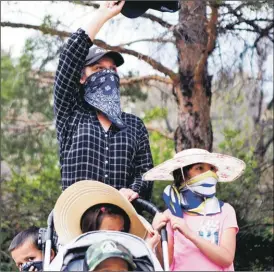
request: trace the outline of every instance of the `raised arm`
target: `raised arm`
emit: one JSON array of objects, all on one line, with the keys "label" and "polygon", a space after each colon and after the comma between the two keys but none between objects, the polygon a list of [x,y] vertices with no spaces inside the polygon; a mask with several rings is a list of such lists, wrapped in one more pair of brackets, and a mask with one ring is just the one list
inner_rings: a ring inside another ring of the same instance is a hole
[{"label": "raised arm", "polygon": [[100,7],[92,16],[92,18],[87,26],[82,29],[78,29],[78,32],[72,34],[65,45],[60,55],[59,62],[55,78],[54,89],[54,110],[56,121],[57,136],[59,140],[67,119],[68,119],[71,114],[76,104],[76,98],[80,79],[85,60],[89,50],[96,35],[104,24],[107,21],[119,13],[124,5],[124,0],[117,4],[117,1],[109,1],[107,2],[103,2]]},{"label": "raised arm", "polygon": [[92,43],[86,33],[82,29],[78,29],[78,31],[72,34],[65,45],[60,55],[59,62],[57,70],[55,77],[54,88],[54,110],[56,121],[57,136],[59,140],[67,120],[73,111],[76,104],[76,93],[78,89],[80,77],[82,67],[83,69],[84,62],[90,46],[92,46]]}]

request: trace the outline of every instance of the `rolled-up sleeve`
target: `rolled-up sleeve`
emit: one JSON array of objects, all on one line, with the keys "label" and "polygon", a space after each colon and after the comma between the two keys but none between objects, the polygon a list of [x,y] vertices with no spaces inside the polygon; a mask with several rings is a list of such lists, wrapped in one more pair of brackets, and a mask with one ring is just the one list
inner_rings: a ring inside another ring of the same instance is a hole
[{"label": "rolled-up sleeve", "polygon": [[56,122],[57,137],[59,141],[66,122],[73,111],[74,107],[76,103],[76,92],[77,92],[81,75],[81,71],[84,65],[85,59],[88,53],[89,49],[93,44],[88,36],[83,29],[79,29],[70,36],[68,40],[64,46],[60,55],[58,66],[55,77],[54,88],[54,110]]}]

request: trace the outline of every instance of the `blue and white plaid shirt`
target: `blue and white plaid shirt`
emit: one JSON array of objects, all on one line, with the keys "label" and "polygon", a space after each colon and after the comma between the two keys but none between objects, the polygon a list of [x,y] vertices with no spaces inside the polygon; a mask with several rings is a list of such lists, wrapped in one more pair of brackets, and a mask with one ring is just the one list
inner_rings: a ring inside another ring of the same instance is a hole
[{"label": "blue and white plaid shirt", "polygon": [[107,132],[103,129],[97,117],[95,110],[85,104],[81,94],[79,81],[81,76],[81,72],[89,49],[92,43],[85,31],[79,28],[77,32],[72,34],[65,45],[60,56],[59,62],[55,78],[54,91],[54,109],[56,120],[57,138],[59,142],[59,146],[62,181],[62,189],[65,189],[77,181],[91,179],[100,181],[110,185],[118,189],[123,188],[129,188],[139,193],[139,195],[145,199],[150,199],[152,191],[152,182],[142,181],[141,175],[153,167],[152,157],[150,149],[148,133],[141,119],[131,114],[122,112],[122,119],[128,128],[121,130],[112,125]]}]

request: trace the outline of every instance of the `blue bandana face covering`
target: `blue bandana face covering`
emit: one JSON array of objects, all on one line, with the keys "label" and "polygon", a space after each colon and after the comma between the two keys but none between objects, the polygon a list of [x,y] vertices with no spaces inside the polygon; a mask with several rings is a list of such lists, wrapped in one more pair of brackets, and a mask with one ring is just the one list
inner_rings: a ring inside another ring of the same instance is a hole
[{"label": "blue bandana face covering", "polygon": [[213,215],[221,212],[221,207],[223,206],[223,202],[218,200],[215,196],[216,190],[216,185],[218,181],[218,178],[215,172],[208,171],[199,175],[198,175],[191,179],[186,182],[178,189],[174,186],[169,185],[164,191],[163,197],[166,204],[173,214],[177,216],[182,217],[182,212],[179,211],[181,210],[191,214],[202,215]]},{"label": "blue bandana face covering", "polygon": [[89,76],[84,84],[84,88],[85,92],[84,97],[85,101],[92,106],[106,115],[109,120],[120,129],[127,127],[122,120],[121,115],[122,114],[120,102],[120,91],[119,89],[120,81],[119,77],[117,73],[113,71],[108,69],[103,70],[95,73]]}]

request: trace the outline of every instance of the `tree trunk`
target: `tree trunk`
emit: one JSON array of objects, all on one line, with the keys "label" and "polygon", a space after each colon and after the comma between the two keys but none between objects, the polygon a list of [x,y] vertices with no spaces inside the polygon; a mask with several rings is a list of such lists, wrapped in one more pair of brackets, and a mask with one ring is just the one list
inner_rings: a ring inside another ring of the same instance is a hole
[{"label": "tree trunk", "polygon": [[206,1],[201,0],[191,1],[181,0],[181,9],[179,15],[179,23],[175,30],[176,44],[178,50],[179,72],[180,82],[175,87],[176,95],[179,107],[178,126],[175,132],[175,140],[176,152],[190,148],[202,148],[211,151],[212,147],[213,136],[210,116],[211,94],[211,84],[212,76],[208,75],[207,62],[208,57],[214,48],[216,39],[216,27],[218,14],[218,10],[217,6],[211,5],[211,14],[207,21],[206,8],[207,8]]}]

